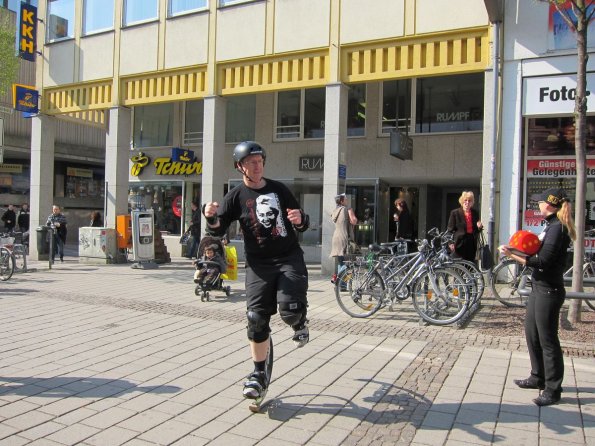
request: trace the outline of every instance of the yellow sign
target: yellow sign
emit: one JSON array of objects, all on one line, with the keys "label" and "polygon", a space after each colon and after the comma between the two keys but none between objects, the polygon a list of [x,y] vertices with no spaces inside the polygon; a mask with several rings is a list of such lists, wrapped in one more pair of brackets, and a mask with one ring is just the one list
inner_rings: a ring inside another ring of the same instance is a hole
[{"label": "yellow sign", "polygon": [[[195,161],[194,163],[189,163],[174,161],[170,158],[163,157],[161,158],[156,158],[153,164],[155,166],[157,175],[202,175],[202,162]],[[138,177],[142,171],[150,162],[150,158],[142,152],[140,152],[131,158],[133,164],[130,172],[132,176]]]},{"label": "yellow sign", "polygon": [[0,173],[22,173],[22,165],[20,164],[0,164]]},{"label": "yellow sign", "polygon": [[93,178],[93,171],[88,169],[77,168],[73,167],[67,167],[67,176],[71,176],[87,178]]},{"label": "yellow sign", "polygon": [[171,158],[158,158],[154,160],[154,164],[156,168],[156,175],[190,175],[195,174],[200,175],[202,172],[202,162],[195,161],[193,164],[173,161],[172,162]]}]

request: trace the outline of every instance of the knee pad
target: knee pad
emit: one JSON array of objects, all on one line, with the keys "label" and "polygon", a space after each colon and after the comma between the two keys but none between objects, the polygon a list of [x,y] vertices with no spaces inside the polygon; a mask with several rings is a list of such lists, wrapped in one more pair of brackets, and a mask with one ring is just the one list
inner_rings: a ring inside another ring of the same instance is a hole
[{"label": "knee pad", "polygon": [[287,324],[291,326],[297,325],[305,319],[306,315],[306,311],[302,303],[298,302],[280,302],[279,305],[279,313],[282,320]]},{"label": "knee pad", "polygon": [[251,310],[247,310],[247,316],[248,322],[247,331],[248,339],[257,343],[263,342],[267,340],[270,332],[269,322],[271,317]]}]

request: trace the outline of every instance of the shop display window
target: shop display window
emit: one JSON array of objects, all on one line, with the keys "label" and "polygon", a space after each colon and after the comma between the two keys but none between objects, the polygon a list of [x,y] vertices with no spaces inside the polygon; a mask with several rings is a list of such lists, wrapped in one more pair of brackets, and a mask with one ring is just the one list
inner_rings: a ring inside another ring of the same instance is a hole
[{"label": "shop display window", "polygon": [[130,210],[142,210],[153,209],[156,229],[168,234],[181,235],[182,229],[182,210],[181,206],[183,202],[184,188],[182,182],[139,182],[129,184],[129,196],[128,201]]},{"label": "shop display window", "polygon": [[[522,224],[523,228],[535,232],[540,232],[544,224],[543,219],[539,211],[538,204],[529,200],[532,195],[549,188],[563,188],[573,202],[576,192],[576,167],[574,118],[570,116],[561,117],[533,118],[525,118],[524,135],[523,142],[526,148],[524,161],[525,175],[524,207]],[[595,116],[587,116],[587,188],[584,206],[586,211],[586,229],[595,228]]]},{"label": "shop display window", "polygon": [[[564,117],[535,118],[527,119],[527,157],[570,156],[574,157],[575,151],[575,133],[574,118],[570,116]],[[587,155],[595,155],[595,116],[587,116]]]}]

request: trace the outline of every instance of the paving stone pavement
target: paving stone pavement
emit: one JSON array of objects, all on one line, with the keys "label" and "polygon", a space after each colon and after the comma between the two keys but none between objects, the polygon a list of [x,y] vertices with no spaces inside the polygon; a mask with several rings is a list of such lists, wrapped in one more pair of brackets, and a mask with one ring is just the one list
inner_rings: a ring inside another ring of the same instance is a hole
[{"label": "paving stone pavement", "polygon": [[566,344],[564,392],[561,404],[540,409],[531,402],[538,392],[516,388],[511,380],[528,375],[529,362],[523,338],[483,336],[477,329],[493,302],[486,298],[484,307],[463,328],[422,325],[409,301],[391,311],[383,310],[369,319],[351,319],[338,308],[330,282],[312,267],[309,288],[311,342],[302,349],[294,349],[290,330],[276,317],[272,320],[275,360],[269,403],[263,413],[252,415],[241,395],[241,384],[252,367],[245,335],[245,301],[242,278],[231,283],[231,297],[215,291],[210,302],[202,302],[194,294],[191,262],[179,259],[156,270],[138,270],[126,265],[84,265],[70,258],[49,271],[43,262],[29,262],[37,271],[13,276],[8,282],[0,282],[0,445],[69,445],[285,445],[450,445],[491,444],[532,445],[595,444],[595,351],[593,343]]}]

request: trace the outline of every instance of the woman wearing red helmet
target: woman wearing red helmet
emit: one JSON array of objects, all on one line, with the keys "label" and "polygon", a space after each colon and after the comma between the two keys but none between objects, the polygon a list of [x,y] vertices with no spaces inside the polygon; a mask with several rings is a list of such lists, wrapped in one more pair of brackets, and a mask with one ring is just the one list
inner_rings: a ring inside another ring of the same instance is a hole
[{"label": "woman wearing red helmet", "polygon": [[525,321],[525,333],[531,364],[531,375],[526,379],[513,380],[517,386],[524,389],[539,389],[544,391],[533,402],[539,406],[545,406],[557,403],[561,397],[564,370],[563,355],[558,335],[559,313],[565,297],[563,275],[566,256],[570,241],[577,238],[569,200],[564,189],[552,188],[531,197],[532,201],[537,201],[541,214],[545,217],[546,226],[540,235],[541,245],[533,256],[514,251],[508,246],[498,247],[501,253],[519,263],[533,268],[532,279],[532,292],[527,303]]}]

